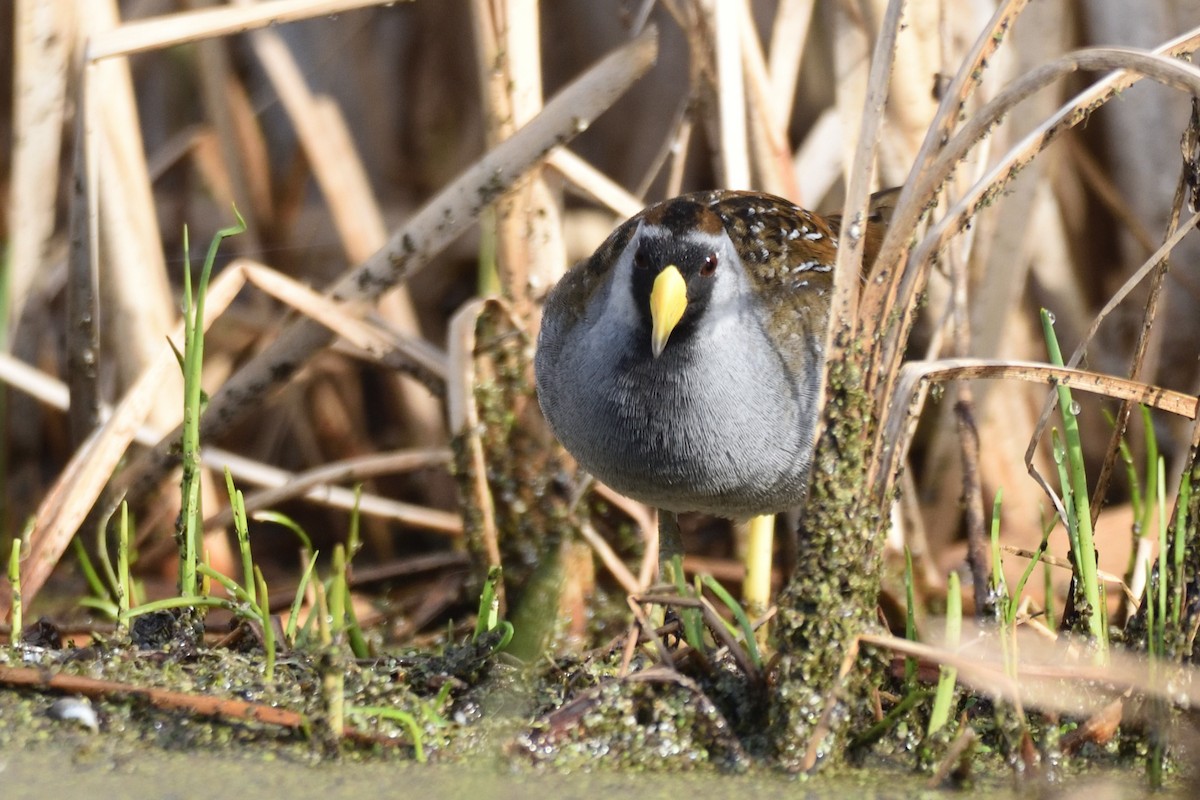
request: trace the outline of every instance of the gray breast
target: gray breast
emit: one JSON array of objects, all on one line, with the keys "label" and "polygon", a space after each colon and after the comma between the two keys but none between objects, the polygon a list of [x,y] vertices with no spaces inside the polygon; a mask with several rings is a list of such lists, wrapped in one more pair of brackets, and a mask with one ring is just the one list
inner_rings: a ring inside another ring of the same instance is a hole
[{"label": "gray breast", "polygon": [[758,327],[743,320],[728,320],[741,328],[735,334],[725,326],[714,326],[703,335],[668,347],[659,359],[634,359],[633,331],[612,332],[602,347],[586,336],[563,337],[552,321],[543,331],[537,357],[538,393],[547,419],[558,438],[587,471],[625,495],[670,511],[698,511],[735,518],[783,510],[801,501],[811,457],[810,432],[817,381],[801,382],[787,367]]}]

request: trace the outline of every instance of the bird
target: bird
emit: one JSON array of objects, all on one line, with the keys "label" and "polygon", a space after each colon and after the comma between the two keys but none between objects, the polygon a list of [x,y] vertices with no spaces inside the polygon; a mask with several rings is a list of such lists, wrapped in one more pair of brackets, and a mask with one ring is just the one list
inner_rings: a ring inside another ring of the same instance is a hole
[{"label": "bird", "polygon": [[[621,493],[660,511],[660,566],[673,562],[679,577],[682,552],[676,514],[693,511],[734,519],[781,512],[803,503],[811,467],[840,220],[811,212],[782,197],[750,191],[710,190],[681,195],[647,207],[617,227],[591,257],[569,269],[546,297],[534,360],[537,399],[552,432],[585,471]],[[879,241],[875,213],[864,228],[870,247]]]}]

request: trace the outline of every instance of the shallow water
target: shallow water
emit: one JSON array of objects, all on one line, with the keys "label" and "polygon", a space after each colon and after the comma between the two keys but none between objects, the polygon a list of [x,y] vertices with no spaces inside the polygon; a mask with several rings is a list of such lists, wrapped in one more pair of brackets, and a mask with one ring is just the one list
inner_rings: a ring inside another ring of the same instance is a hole
[{"label": "shallow water", "polygon": [[559,772],[497,766],[494,770],[457,764],[429,765],[353,761],[309,763],[250,755],[157,751],[135,756],[105,751],[103,747],[44,744],[0,755],[0,795],[7,800],[54,800],[83,797],[176,800],[241,796],[362,800],[397,796],[473,800],[544,798],[548,800],[694,799],[712,800],[762,798],[821,800],[837,798],[1020,798],[1031,797],[1100,800],[1143,797],[1148,794],[1136,775],[1116,774],[1056,786],[1028,785],[1016,790],[1007,782],[959,792],[927,788],[925,777],[896,771],[874,772],[859,770],[846,777],[793,778],[776,772],[724,776],[710,772],[670,773]]}]

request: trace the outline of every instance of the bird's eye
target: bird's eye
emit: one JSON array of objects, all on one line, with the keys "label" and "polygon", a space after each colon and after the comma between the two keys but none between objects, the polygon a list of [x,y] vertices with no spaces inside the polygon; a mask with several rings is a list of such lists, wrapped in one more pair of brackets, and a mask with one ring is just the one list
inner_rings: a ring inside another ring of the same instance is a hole
[{"label": "bird's eye", "polygon": [[700,274],[705,277],[710,277],[715,273],[720,259],[716,253],[711,253],[706,256],[703,264],[700,270]]},{"label": "bird's eye", "polygon": [[649,258],[642,247],[639,247],[635,252],[633,259],[634,267],[640,270],[646,269],[649,264]]}]

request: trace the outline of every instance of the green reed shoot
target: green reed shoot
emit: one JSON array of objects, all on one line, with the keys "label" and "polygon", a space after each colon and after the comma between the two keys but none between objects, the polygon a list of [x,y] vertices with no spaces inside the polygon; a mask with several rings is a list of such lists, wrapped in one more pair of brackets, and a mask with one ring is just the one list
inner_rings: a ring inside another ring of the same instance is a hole
[{"label": "green reed shoot", "polygon": [[[709,589],[731,612],[745,640],[748,653],[752,663],[758,668],[762,670],[763,664],[755,634],[756,632],[741,604],[717,581],[710,575],[705,574],[697,577],[699,584]],[[700,589],[697,585],[697,597],[700,593]]]},{"label": "green reed shoot", "polygon": [[180,592],[185,597],[195,597],[198,593],[196,576],[202,532],[202,514],[200,503],[200,421],[203,397],[201,382],[204,347],[204,309],[206,296],[219,245],[226,238],[246,231],[245,222],[235,207],[234,211],[238,225],[219,229],[211,242],[203,264],[196,289],[193,294],[188,234],[185,226],[183,240],[185,265],[184,280],[184,351],[181,361],[184,379],[184,416],[181,449],[182,468],[180,529],[177,536],[180,546]]},{"label": "green reed shoot", "polygon": [[356,658],[366,658],[370,656],[370,649],[357,618],[357,614],[349,594],[351,561],[361,548],[360,529],[360,506],[362,490],[362,483],[354,486],[355,498],[350,518],[341,586],[346,593],[345,605],[347,617],[347,635],[351,650]]},{"label": "green reed shoot", "polygon": [[[1072,550],[1077,590],[1082,596],[1084,603],[1076,603],[1077,610],[1097,649],[1098,658],[1104,658],[1108,648],[1108,640],[1102,604],[1097,561],[1091,518],[1090,504],[1081,437],[1078,421],[1079,406],[1073,398],[1070,388],[1060,382],[1057,389],[1065,442],[1065,459],[1060,464],[1060,476],[1065,472],[1065,481],[1061,486]],[[1051,363],[1060,367],[1064,363],[1053,325],[1053,316],[1044,308],[1040,317]]]},{"label": "green reed shoot", "polygon": [[[262,627],[265,658],[264,674],[267,681],[273,680],[276,657],[276,643],[273,623],[270,612],[269,596],[266,582],[259,566],[253,565],[253,581],[257,588],[257,596],[261,602],[257,607],[260,613],[259,620]],[[255,605],[251,600],[251,606]]]},{"label": "green reed shoot", "polygon": [[[905,636],[908,641],[918,641],[915,611],[915,598],[912,555],[907,543],[904,548],[905,565],[904,578],[906,594]],[[915,685],[918,669],[917,658],[908,654],[905,658],[905,685],[911,690]]]},{"label": "green reed shoot", "polygon": [[394,721],[399,723],[408,731],[413,744],[414,756],[418,763],[426,763],[426,757],[424,746],[424,730],[411,713],[395,708],[383,706],[362,706],[348,705],[345,709],[346,715],[351,716],[377,717]]},{"label": "green reed shoot", "polygon": [[[939,676],[928,726],[928,734],[931,736],[943,727],[949,720],[952,708],[957,676],[957,667],[942,664],[939,669]],[[962,605],[960,579],[956,572],[951,572],[948,581],[946,609],[945,646],[948,651],[957,648],[961,638],[962,614]]]},{"label": "green reed shoot", "polygon": [[503,576],[502,567],[498,565],[490,568],[481,590],[478,608],[477,619],[472,641],[476,641],[483,635],[497,629],[501,630],[501,641],[496,645],[495,650],[503,650],[513,638],[514,630],[512,623],[506,620],[500,619],[499,608],[499,595],[497,589]]},{"label": "green reed shoot", "polygon": [[133,593],[130,574],[130,526],[128,504],[125,500],[121,502],[120,521],[118,528],[117,602],[117,624],[118,630],[123,630],[127,623]]},{"label": "green reed shoot", "polygon": [[1055,614],[1054,605],[1053,568],[1048,562],[1043,562],[1043,584],[1045,603],[1045,623],[1048,629],[1054,633],[1057,629],[1057,618]]},{"label": "green reed shoot", "polygon": [[1185,594],[1185,570],[1184,561],[1187,532],[1188,512],[1190,508],[1191,483],[1189,473],[1185,472],[1180,483],[1176,504],[1175,530],[1172,545],[1172,585],[1171,620],[1175,630],[1179,631],[1184,616]]},{"label": "green reed shoot", "polygon": [[295,646],[297,639],[297,632],[300,610],[312,577],[317,558],[317,554],[314,550],[303,572],[292,602],[287,623],[284,630],[285,641],[289,647]]},{"label": "green reed shoot", "polygon": [[105,584],[97,571],[80,538],[75,536],[72,540],[72,547],[84,578],[92,595],[84,597],[79,601],[79,605],[96,610],[115,621],[119,615],[119,609],[113,601],[110,589]]},{"label": "green reed shoot", "polygon": [[10,645],[20,644],[21,634],[23,630],[23,607],[20,574],[20,565],[22,542],[21,538],[15,537],[12,542],[7,575],[10,585],[11,592],[10,615],[11,622],[10,633]]},{"label": "green reed shoot", "polygon": [[249,539],[248,524],[243,492],[235,487],[230,470],[226,467],[224,471],[227,492],[230,499],[233,523],[238,544],[242,565],[243,582],[252,605],[255,601],[255,571]]}]

